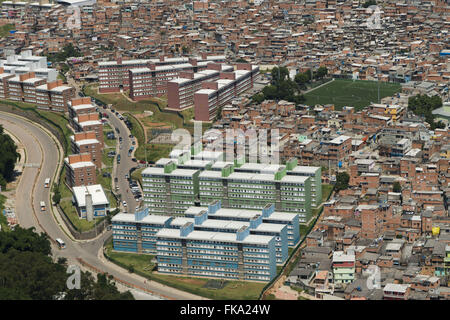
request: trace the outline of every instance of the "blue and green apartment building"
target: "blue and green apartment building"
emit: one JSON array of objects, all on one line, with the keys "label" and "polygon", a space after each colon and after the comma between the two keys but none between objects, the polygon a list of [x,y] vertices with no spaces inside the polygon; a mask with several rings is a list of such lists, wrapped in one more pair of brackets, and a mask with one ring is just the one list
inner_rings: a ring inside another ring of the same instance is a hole
[{"label": "blue and green apartment building", "polygon": [[[314,199],[313,204],[317,205],[322,197],[320,178],[320,170],[314,169],[314,178],[312,174],[312,169],[303,175],[299,170],[292,171],[296,165],[295,161],[290,161],[284,166],[234,162],[224,162],[220,160],[213,163],[208,160],[195,160],[185,159],[180,158],[176,159],[159,159],[157,167],[146,168],[142,173],[144,201],[151,213],[159,214],[180,215],[190,206],[198,205],[205,206],[216,200],[221,201],[223,207],[231,208],[261,210],[268,204],[275,204],[276,211],[290,212],[299,215],[300,223],[306,223],[310,220],[312,213],[311,207],[312,203],[312,181],[314,181]],[[316,191],[316,185],[320,187]],[[177,168],[183,166],[184,169]]]},{"label": "blue and green apartment building", "polygon": [[[277,211],[289,212],[298,214],[300,218],[300,222],[305,223],[310,220],[312,212],[311,209],[311,177],[305,176],[287,175],[287,166],[270,166],[274,171],[252,172],[244,172],[240,171],[231,164],[219,170],[212,170],[202,171],[199,175],[199,197],[200,205],[207,205],[213,201],[218,200],[222,202],[223,207],[232,208],[261,210],[267,205],[273,203]],[[253,166],[258,171],[259,164],[245,164],[248,171]]]},{"label": "blue and green apartment building", "polygon": [[171,161],[163,167],[150,167],[143,170],[142,174],[144,202],[150,213],[168,215],[182,215],[186,209],[195,204],[198,194],[198,182],[199,170],[185,169],[178,169],[175,162]]},{"label": "blue and green apartment building", "polygon": [[269,282],[276,276],[276,260],[275,237],[250,234],[250,228],[244,226],[235,233],[225,232],[218,232],[195,230],[193,222],[189,222],[177,229],[171,228],[162,228],[156,235],[158,272],[169,274],[217,278],[235,280],[258,281]]}]

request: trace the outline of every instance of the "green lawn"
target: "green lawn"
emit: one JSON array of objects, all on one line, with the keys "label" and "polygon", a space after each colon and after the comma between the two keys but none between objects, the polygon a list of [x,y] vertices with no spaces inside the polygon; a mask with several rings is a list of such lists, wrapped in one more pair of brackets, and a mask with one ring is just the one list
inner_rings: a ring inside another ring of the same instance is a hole
[{"label": "green lawn", "polygon": [[327,201],[333,189],[333,185],[327,184],[322,184],[322,202],[323,202]]},{"label": "green lawn", "polygon": [[147,161],[155,162],[162,158],[167,158],[172,150],[174,146],[169,144],[146,144],[145,149],[143,148],[138,148],[135,154],[135,157],[140,160],[145,160],[147,157]]},{"label": "green lawn", "polygon": [[[146,118],[149,122],[168,125],[174,129],[179,128],[184,128],[193,133],[193,124],[191,121],[194,116],[194,112],[193,108],[179,112],[163,111],[167,105],[167,100],[162,98],[149,98],[141,101],[135,102],[128,100],[123,94],[119,93],[99,94],[97,90],[98,85],[86,85],[84,90],[85,94],[93,97],[107,104],[112,104],[114,109],[121,111],[129,111],[133,113],[141,113],[144,111],[152,111],[153,115]],[[211,124],[203,124],[204,130],[205,130],[211,126]]]},{"label": "green lawn", "polygon": [[102,157],[102,161],[105,165],[107,167],[111,167],[113,166],[114,158],[110,157],[108,157],[108,152],[115,151],[115,148],[106,148],[103,150]]},{"label": "green lawn", "polygon": [[135,272],[147,278],[181,290],[212,299],[229,300],[254,300],[258,299],[260,293],[265,285],[265,283],[237,281],[227,281],[223,289],[211,289],[202,287],[211,279],[191,277],[184,277],[169,275],[158,274],[157,272],[152,272],[154,265],[150,261],[155,256],[130,253],[126,253],[116,252],[112,250],[112,241],[106,245],[106,254],[121,266],[127,268],[132,265]]},{"label": "green lawn", "polygon": [[132,179],[140,182],[142,186],[142,171],[146,168],[142,168],[135,170],[131,175],[131,177]]},{"label": "green lawn", "polygon": [[45,118],[52,121],[58,125],[62,130],[66,139],[67,143],[67,155],[71,155],[71,142],[70,138],[73,134],[73,133],[68,127],[69,120],[68,122],[68,120],[63,114],[55,112],[48,111],[44,111],[37,109],[35,110]]},{"label": "green lawn", "polygon": [[117,206],[117,202],[115,198],[112,194],[111,192],[112,188],[112,178],[110,177],[103,177],[103,173],[107,172],[112,175],[112,167],[108,167],[110,168],[105,168],[101,170],[97,170],[97,184],[101,184],[104,190],[104,191],[107,196],[110,203],[110,207],[112,208],[116,208]]},{"label": "green lawn", "polygon": [[[358,80],[354,81],[350,80],[336,80],[305,94],[306,101],[305,105],[326,104],[334,104],[336,109],[337,110],[341,110],[343,106],[352,106],[359,110],[367,106],[372,102],[378,102],[378,82],[374,81],[366,81]],[[401,90],[401,84],[380,82],[380,99],[384,97],[393,95]]]},{"label": "green lawn", "polygon": [[135,153],[135,158],[139,160],[144,160],[151,161],[155,162],[161,158],[168,157],[174,145],[168,144],[146,144],[145,141],[144,129],[140,123],[132,114],[127,112],[123,114],[128,117],[133,126],[131,132],[133,136],[135,136],[138,142],[138,147]]},{"label": "green lawn", "polygon": [[107,147],[116,147],[117,139],[112,139],[112,140],[107,138],[107,133],[109,132],[113,132],[114,134],[114,131],[111,126],[107,123],[104,123],[103,125],[103,129],[104,141]]}]

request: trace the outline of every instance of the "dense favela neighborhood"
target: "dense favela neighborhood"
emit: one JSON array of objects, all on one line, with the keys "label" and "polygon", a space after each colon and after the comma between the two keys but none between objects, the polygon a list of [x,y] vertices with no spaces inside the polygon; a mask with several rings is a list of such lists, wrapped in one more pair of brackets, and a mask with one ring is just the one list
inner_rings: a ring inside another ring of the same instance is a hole
[{"label": "dense favela neighborhood", "polygon": [[8,0],[0,2],[0,280],[0,299],[119,300],[450,300],[450,36],[450,3],[443,0],[206,0],[202,1]]}]

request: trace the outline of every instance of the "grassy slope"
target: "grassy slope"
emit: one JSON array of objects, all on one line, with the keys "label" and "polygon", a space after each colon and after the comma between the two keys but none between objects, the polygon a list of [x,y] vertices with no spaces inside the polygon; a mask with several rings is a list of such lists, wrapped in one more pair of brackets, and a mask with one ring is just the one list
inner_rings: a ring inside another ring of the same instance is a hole
[{"label": "grassy slope", "polygon": [[[335,104],[336,110],[340,110],[343,106],[352,106],[359,110],[373,102],[378,102],[378,83],[375,81],[363,81],[359,80],[355,81],[349,80],[336,80],[322,87],[305,94],[306,102],[304,103],[308,105],[323,104]],[[380,82],[380,99],[387,96],[390,96],[401,90],[401,86],[399,84]]]}]

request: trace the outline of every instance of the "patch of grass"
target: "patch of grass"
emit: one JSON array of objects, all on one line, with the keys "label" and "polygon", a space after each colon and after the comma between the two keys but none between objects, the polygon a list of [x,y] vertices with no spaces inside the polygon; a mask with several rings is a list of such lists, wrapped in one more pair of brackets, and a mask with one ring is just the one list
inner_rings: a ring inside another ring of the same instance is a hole
[{"label": "patch of grass", "polygon": [[[145,160],[146,157],[148,162],[155,162],[158,160],[162,158],[167,158],[169,155],[174,146],[169,144],[147,144],[142,148],[138,148],[135,154],[135,157],[140,160]],[[144,154],[147,153],[146,155]]]},{"label": "patch of grass", "polygon": [[146,168],[142,168],[138,169],[132,172],[131,177],[134,180],[139,181],[139,182],[142,186],[142,171]]},{"label": "patch of grass", "polygon": [[[354,81],[350,80],[336,80],[305,94],[306,102],[304,103],[308,105],[323,104],[334,104],[336,109],[337,110],[341,110],[343,106],[352,106],[359,110],[367,106],[372,102],[378,102],[378,82],[374,81],[366,81],[358,80]],[[401,90],[400,84],[394,83],[380,82],[380,99],[381,99],[387,96],[391,96]]]},{"label": "patch of grass", "polygon": [[113,167],[113,164],[114,158],[110,157],[108,157],[108,152],[113,151],[116,149],[114,148],[106,148],[103,150],[102,157],[102,161],[105,165],[107,168],[112,167]]},{"label": "patch of grass", "polygon": [[112,128],[109,124],[105,123],[103,125],[103,131],[104,141],[107,147],[113,147],[115,148],[117,143],[117,139],[108,139],[107,137],[107,133],[110,132],[114,132]]},{"label": "patch of grass", "polygon": [[332,192],[333,189],[333,185],[327,184],[322,184],[322,202],[323,202],[327,201],[329,197]]},{"label": "patch of grass", "polygon": [[110,168],[105,168],[101,170],[97,170],[97,184],[103,185],[102,186],[106,195],[107,196],[110,203],[110,207],[113,208],[117,207],[117,202],[115,198],[112,194],[111,192],[112,188],[112,178],[110,177],[104,177],[103,174],[106,173],[112,174],[112,167],[108,167]]},{"label": "patch of grass", "polygon": [[67,149],[67,155],[71,155],[71,142],[70,138],[73,134],[73,133],[68,127],[69,120],[68,122],[68,120],[63,114],[49,111],[45,111],[37,109],[35,110],[44,117],[52,121],[61,127],[62,130],[66,140],[68,148]]},{"label": "patch of grass", "polygon": [[164,111],[167,105],[167,101],[164,99],[156,97],[134,102],[126,98],[123,94],[119,93],[99,94],[97,89],[99,85],[87,85],[84,90],[85,94],[95,98],[107,104],[112,104],[114,109],[121,111],[129,111],[133,113],[141,113],[144,111],[152,111],[153,115],[147,118],[149,121],[155,123],[163,123],[170,126],[174,129],[179,128],[186,128],[193,133],[193,125],[190,121],[194,115],[193,110],[187,110],[180,112],[176,112]]},{"label": "patch of grass", "polygon": [[151,255],[129,253],[113,251],[112,242],[109,242],[106,246],[107,253],[110,258],[112,258],[121,264],[129,266],[133,265],[134,269],[143,273],[149,273],[154,268],[155,264],[150,261],[155,257]]}]

